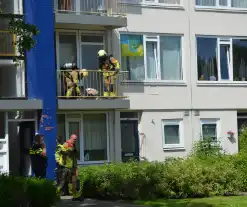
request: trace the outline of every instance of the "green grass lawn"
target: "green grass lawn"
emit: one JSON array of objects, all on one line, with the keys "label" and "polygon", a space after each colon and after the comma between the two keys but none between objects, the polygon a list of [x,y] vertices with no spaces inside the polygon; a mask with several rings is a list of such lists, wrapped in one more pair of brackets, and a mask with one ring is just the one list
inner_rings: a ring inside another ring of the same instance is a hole
[{"label": "green grass lawn", "polygon": [[247,207],[247,196],[237,196],[235,197],[214,197],[210,198],[194,199],[175,199],[165,200],[147,201],[136,201],[135,204],[138,204],[153,207]]}]

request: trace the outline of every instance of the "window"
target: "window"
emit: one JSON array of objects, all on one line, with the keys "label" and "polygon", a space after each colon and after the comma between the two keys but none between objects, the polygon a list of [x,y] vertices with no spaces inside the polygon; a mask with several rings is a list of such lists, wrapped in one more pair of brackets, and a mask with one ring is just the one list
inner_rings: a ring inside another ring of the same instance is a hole
[{"label": "window", "polygon": [[183,0],[121,0],[121,3],[134,4],[140,4],[140,3],[144,4],[148,4],[155,5],[155,4],[162,5],[172,6],[181,5],[181,1]]},{"label": "window", "polygon": [[60,33],[59,36],[59,67],[61,67],[66,63],[77,62],[77,43],[76,39],[77,39],[76,33],[72,33],[66,32],[68,33]]},{"label": "window", "polygon": [[23,4],[22,0],[0,0],[0,7],[3,14],[7,14],[9,13],[16,14],[21,14],[23,13],[22,4]]},{"label": "window", "polygon": [[246,81],[247,77],[247,39],[227,38],[197,37],[197,56],[198,76],[198,80],[203,81]]},{"label": "window", "polygon": [[128,70],[130,74],[130,80],[139,81],[178,81],[183,80],[182,65],[182,54],[181,50],[182,44],[182,36],[176,36],[164,35],[160,36],[138,35],[134,35],[122,34],[120,38],[121,44],[121,50],[122,70]]},{"label": "window", "polygon": [[244,8],[242,9],[247,8],[247,1],[245,0],[196,0],[196,6],[209,7],[227,8],[240,8],[238,9]]},{"label": "window", "polygon": [[213,141],[217,141],[219,137],[219,120],[217,119],[201,119],[201,135],[203,139],[211,138]]},{"label": "window", "polygon": [[106,114],[84,114],[83,117],[83,137],[84,143],[83,141],[84,147],[84,161],[106,161],[107,159],[107,127]]},{"label": "window", "polygon": [[162,121],[163,131],[163,148],[182,148],[184,147],[183,136],[183,131],[182,120],[164,120]]},{"label": "window", "polygon": [[70,135],[74,133],[78,136],[78,140],[76,144],[78,152],[77,157],[79,162],[97,162],[108,161],[108,135],[107,114],[103,113],[77,114],[73,114],[70,113],[66,114],[57,114],[57,135],[62,137],[63,142],[64,141],[69,138]]}]

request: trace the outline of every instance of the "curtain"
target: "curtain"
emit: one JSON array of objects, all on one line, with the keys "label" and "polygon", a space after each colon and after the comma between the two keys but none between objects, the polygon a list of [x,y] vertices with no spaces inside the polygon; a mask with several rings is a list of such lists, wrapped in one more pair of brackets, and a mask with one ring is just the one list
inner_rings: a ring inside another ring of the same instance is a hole
[{"label": "curtain", "polygon": [[245,0],[232,0],[232,7],[241,8],[247,8],[247,1]]},{"label": "curtain", "polygon": [[131,80],[137,80],[135,81],[145,80],[145,74],[144,57],[142,56],[133,56],[128,57],[122,57],[122,62],[121,67],[123,71],[129,71],[130,79]]},{"label": "curtain", "polygon": [[76,35],[66,34],[67,33],[63,33],[59,35],[59,55],[60,63],[59,67],[66,63],[77,62],[77,56],[76,39]]},{"label": "curtain", "polygon": [[84,150],[84,156],[85,161],[88,161],[107,160],[107,132],[106,115],[104,114],[84,114],[83,117],[83,130]]},{"label": "curtain", "polygon": [[158,75],[157,60],[157,43],[155,42],[146,42],[146,50],[147,68],[147,79],[156,80],[158,79]]},{"label": "curtain", "polygon": [[196,5],[203,6],[216,6],[216,0],[196,0]]},{"label": "curtain", "polygon": [[228,6],[228,0],[219,0],[219,5],[222,6]]},{"label": "curtain", "polygon": [[174,37],[168,36],[162,36],[164,37],[160,37],[160,59],[161,69],[161,79],[164,80],[182,80],[181,55],[181,37],[177,37],[173,36]]},{"label": "curtain", "polygon": [[[217,49],[217,40],[216,38],[198,37],[197,38],[197,54],[198,74],[198,80],[207,80],[216,81],[218,76],[217,63],[217,59],[216,55]],[[207,48],[207,50],[204,49]]]}]

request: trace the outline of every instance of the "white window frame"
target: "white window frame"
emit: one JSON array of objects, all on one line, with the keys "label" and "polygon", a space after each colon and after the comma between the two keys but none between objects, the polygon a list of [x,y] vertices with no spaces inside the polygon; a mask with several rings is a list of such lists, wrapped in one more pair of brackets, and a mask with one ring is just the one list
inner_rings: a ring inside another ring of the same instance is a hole
[{"label": "white window frame", "polygon": [[[119,34],[122,35],[126,35],[124,34],[133,35],[138,35],[143,37],[144,58],[144,65],[145,75],[145,79],[141,81],[135,80],[128,80],[128,82],[136,82],[155,83],[159,82],[158,83],[185,84],[186,80],[186,76],[184,68],[185,63],[184,44],[184,35],[180,34],[158,34],[160,35],[154,34],[132,33],[128,32],[129,33],[123,32]],[[181,49],[180,47],[181,53],[181,69],[182,75],[181,73],[182,79],[180,80],[161,80],[161,75],[160,56],[160,37],[164,37],[162,36],[175,37],[180,37],[180,41]],[[147,76],[147,65],[146,46],[146,42],[156,42],[157,44],[157,62],[156,62],[158,74],[156,74],[157,79],[148,79]],[[120,50],[120,57],[122,57],[121,52]]]},{"label": "white window frame", "polygon": [[[97,164],[101,164],[108,163],[110,162],[110,134],[111,128],[109,120],[110,119],[110,115],[108,112],[102,111],[95,111],[97,112],[90,111],[86,111],[80,112],[73,111],[75,112],[58,112],[57,115],[60,114],[66,115],[65,116],[65,130],[66,138],[67,140],[70,135],[69,134],[68,122],[73,122],[80,121],[80,160],[79,160],[76,162],[80,165]],[[84,149],[83,130],[83,115],[86,114],[105,114],[106,116],[106,124],[107,132],[106,130],[107,136],[107,158],[106,160],[98,161],[85,161],[84,158]],[[71,118],[67,116],[70,114],[75,114],[80,115],[81,118]]]},{"label": "white window frame", "polygon": [[231,3],[231,0],[227,0],[227,6],[224,6],[219,4],[220,2],[220,0],[216,0],[216,5],[214,6],[210,6],[196,5],[196,0],[194,0],[196,10],[197,8],[200,9],[222,9],[227,10],[225,9],[232,10],[246,10],[247,8],[247,7],[245,8],[233,7]]},{"label": "white window frame", "polygon": [[[197,47],[197,38],[210,38],[217,39],[217,49],[216,53],[217,63],[217,67],[218,79],[217,81],[203,80],[198,80],[198,66],[197,57],[196,59],[197,77],[197,83],[200,84],[200,83],[205,84],[203,83],[208,84],[230,83],[239,84],[246,84],[247,82],[247,80],[243,81],[234,81],[233,72],[234,74],[233,63],[233,40],[235,39],[239,40],[240,39],[246,39],[247,41],[247,37],[223,37],[211,36],[207,36],[197,35],[196,38],[196,58],[198,54]],[[229,45],[230,49],[229,71],[229,78],[228,80],[224,79],[221,78],[220,58],[220,46],[222,45]]]},{"label": "white window frame", "polygon": [[183,4],[183,0],[180,0],[180,4],[164,3],[160,3],[159,0],[140,0],[140,3],[144,5],[148,5],[152,6],[152,5],[156,6],[155,5],[159,6],[174,7],[181,7]]},{"label": "white window frame", "polygon": [[[183,120],[181,119],[163,119],[162,122],[162,132],[163,148],[164,150],[171,149],[184,149],[184,127]],[[165,137],[164,126],[168,126],[166,125],[178,125],[179,127],[179,137],[180,143],[178,144],[166,144],[165,141]]]},{"label": "white window frame", "polygon": [[201,118],[200,121],[200,131],[202,141],[203,139],[203,133],[202,126],[205,124],[216,124],[216,141],[219,141],[220,135],[220,119],[218,118]]},{"label": "white window frame", "polygon": [[[56,30],[56,57],[57,69],[59,72],[60,68],[60,64],[59,66],[60,61],[59,46],[59,41],[60,33],[67,33],[72,35],[76,35],[76,42],[77,60],[77,65],[78,65],[80,69],[82,66],[81,53],[82,55],[81,46],[82,45],[90,44],[95,45],[103,45],[103,49],[107,49],[107,45],[106,44],[107,40],[107,36],[105,32],[97,31],[88,31],[74,30],[58,29],[60,30]],[[102,36],[103,38],[103,44],[101,43],[96,43],[82,42],[81,40],[81,36],[83,35],[87,35]],[[97,55],[96,53],[95,55]],[[88,70],[90,70],[89,68]]]}]

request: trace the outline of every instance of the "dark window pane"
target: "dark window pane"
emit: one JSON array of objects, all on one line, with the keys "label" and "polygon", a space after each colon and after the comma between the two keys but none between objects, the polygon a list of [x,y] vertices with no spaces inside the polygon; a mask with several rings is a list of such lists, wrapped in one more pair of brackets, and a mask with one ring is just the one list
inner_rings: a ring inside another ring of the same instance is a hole
[{"label": "dark window pane", "polygon": [[165,125],[164,127],[165,143],[166,144],[178,144],[180,143],[179,132],[179,125]]},{"label": "dark window pane", "polygon": [[247,40],[245,39],[233,39],[233,77],[235,81],[246,81],[247,79]]},{"label": "dark window pane", "polygon": [[57,116],[57,136],[61,137],[62,138],[62,142],[65,142],[66,138],[65,127],[65,116],[64,114],[60,114],[58,115]]},{"label": "dark window pane", "polygon": [[12,112],[8,112],[8,119],[34,119],[35,117],[35,112],[33,111],[10,111]]},{"label": "dark window pane", "polygon": [[121,112],[120,114],[120,118],[138,118],[138,113],[136,112]]},{"label": "dark window pane", "polygon": [[203,139],[212,138],[215,142],[217,139],[217,128],[216,124],[203,124],[202,127],[202,133]]},{"label": "dark window pane", "polygon": [[221,75],[221,79],[224,80],[229,80],[229,76],[230,62],[230,46],[228,45],[220,45],[220,63]]},{"label": "dark window pane", "polygon": [[[1,125],[0,130],[0,139],[4,139],[5,137],[5,112],[0,112],[0,127]],[[1,150],[1,145],[0,148]]]},{"label": "dark window pane", "polygon": [[196,0],[196,5],[203,6],[216,6],[216,0]]},{"label": "dark window pane", "polygon": [[215,38],[210,38],[198,37],[197,40],[197,54],[198,74],[198,80],[209,80],[214,81],[218,80],[217,61],[216,57],[217,39]]},{"label": "dark window pane", "polygon": [[103,36],[99,36],[87,35],[82,35],[81,37],[81,41],[84,42],[90,42],[99,43],[103,43]]}]

